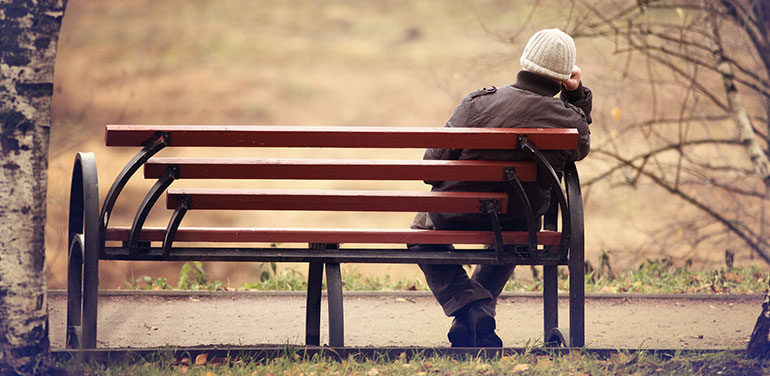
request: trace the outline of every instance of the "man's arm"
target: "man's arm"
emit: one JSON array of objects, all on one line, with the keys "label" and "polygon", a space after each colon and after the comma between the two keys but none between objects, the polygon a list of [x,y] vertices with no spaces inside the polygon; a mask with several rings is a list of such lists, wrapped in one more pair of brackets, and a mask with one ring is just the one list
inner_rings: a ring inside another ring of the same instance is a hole
[{"label": "man's arm", "polygon": [[562,83],[561,99],[569,103],[582,110],[585,117],[585,123],[577,125],[579,136],[577,152],[574,160],[581,160],[587,156],[590,150],[590,131],[588,124],[592,123],[591,113],[592,107],[592,93],[590,89],[583,86],[581,80],[582,72],[580,68],[575,65],[570,79],[566,80]]},{"label": "man's arm", "polygon": [[[457,107],[450,119],[446,122],[445,127],[449,128],[454,127],[470,127],[471,108],[470,96],[466,96]],[[455,160],[459,158],[462,149],[450,148],[430,148],[426,150],[423,159],[426,160]]]},{"label": "man's arm", "polygon": [[[446,122],[445,127],[449,128],[454,127],[470,127],[471,110],[470,95],[465,97],[457,107],[450,119]],[[428,148],[425,152],[423,158],[425,160],[458,160],[463,149],[455,148]],[[429,181],[425,180],[426,184],[436,185],[442,183],[441,181]]]}]

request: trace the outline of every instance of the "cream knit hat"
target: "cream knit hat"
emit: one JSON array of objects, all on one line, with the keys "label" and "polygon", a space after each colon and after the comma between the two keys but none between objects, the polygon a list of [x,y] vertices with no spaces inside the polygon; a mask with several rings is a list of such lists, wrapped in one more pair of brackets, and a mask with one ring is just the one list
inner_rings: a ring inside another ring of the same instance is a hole
[{"label": "cream knit hat", "polygon": [[576,49],[573,38],[555,27],[554,29],[547,29],[536,32],[529,40],[523,51],[520,61],[521,65],[524,70],[543,75],[560,82],[569,79],[575,62],[576,53]]}]

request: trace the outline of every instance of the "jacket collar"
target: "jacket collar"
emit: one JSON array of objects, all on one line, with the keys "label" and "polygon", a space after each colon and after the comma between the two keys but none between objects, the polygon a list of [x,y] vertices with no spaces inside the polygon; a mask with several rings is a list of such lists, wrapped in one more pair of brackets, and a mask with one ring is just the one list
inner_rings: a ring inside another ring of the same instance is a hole
[{"label": "jacket collar", "polygon": [[561,91],[561,84],[553,80],[534,73],[522,70],[517,75],[517,81],[512,85],[516,88],[529,91],[540,95],[552,97]]}]

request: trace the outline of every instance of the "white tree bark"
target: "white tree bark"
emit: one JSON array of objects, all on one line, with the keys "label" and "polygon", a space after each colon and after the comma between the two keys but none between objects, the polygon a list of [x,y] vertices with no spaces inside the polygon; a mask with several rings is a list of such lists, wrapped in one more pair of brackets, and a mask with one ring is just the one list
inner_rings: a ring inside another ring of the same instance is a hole
[{"label": "white tree bark", "polygon": [[[717,14],[712,13],[709,17],[713,37],[707,41],[711,43],[717,63],[716,68],[722,79],[728,106],[727,110],[735,123],[739,138],[753,167],[756,174],[764,184],[765,200],[770,196],[770,160],[761,145],[749,115],[743,103],[734,79],[735,75],[734,69],[727,58],[722,44],[720,19]],[[770,265],[770,250],[765,239],[759,239],[759,245],[758,254]],[[718,12],[720,8],[713,11]]]},{"label": "white tree bark", "polygon": [[717,15],[712,14],[710,18],[713,39],[708,40],[713,42],[714,55],[718,62],[716,67],[722,78],[728,105],[728,109],[739,133],[739,138],[744,145],[747,154],[752,164],[757,175],[765,185],[765,191],[770,190],[770,160],[760,144],[750,117],[743,104],[734,80],[735,74],[732,66],[726,57],[722,43],[719,21]]},{"label": "white tree bark", "polygon": [[24,374],[41,373],[49,364],[49,347],[46,293],[44,236],[46,213],[47,162],[54,64],[58,34],[67,0],[32,0],[26,1],[0,0],[0,118],[2,125],[0,138],[0,374],[13,373]]}]

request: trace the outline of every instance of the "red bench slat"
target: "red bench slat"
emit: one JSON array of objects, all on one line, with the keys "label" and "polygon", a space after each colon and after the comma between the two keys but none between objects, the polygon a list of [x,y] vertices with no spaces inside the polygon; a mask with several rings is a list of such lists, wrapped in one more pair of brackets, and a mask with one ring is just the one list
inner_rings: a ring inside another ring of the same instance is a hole
[{"label": "red bench slat", "polygon": [[159,178],[171,166],[179,166],[178,178],[183,179],[335,179],[362,180],[431,180],[442,181],[447,180],[470,181],[504,181],[504,168],[513,166],[520,181],[531,182],[536,180],[537,168],[533,162],[478,161],[462,160],[451,161],[441,160],[409,161],[312,159],[225,159],[153,158],[144,163],[144,178]]},{"label": "red bench slat", "polygon": [[[271,228],[217,228],[186,227],[178,229],[174,239],[175,242],[217,242],[252,243],[266,242],[295,243],[318,243],[411,244],[494,244],[493,234],[488,231],[458,231],[395,229],[309,229],[293,228],[289,229]],[[504,243],[525,245],[528,241],[528,233],[523,231],[502,232]],[[107,228],[106,241],[128,241],[130,228],[126,227]],[[140,241],[163,241],[165,228],[143,228],[140,237]],[[538,235],[538,245],[558,245],[561,238],[561,232],[541,231]]]},{"label": "red bench slat", "polygon": [[312,127],[290,126],[204,125],[110,125],[106,127],[105,141],[107,146],[141,146],[159,132],[170,133],[169,146],[201,147],[205,146],[218,147],[319,147],[358,148],[457,148],[480,149],[506,149],[515,148],[519,136],[525,135],[541,150],[569,150],[577,148],[578,133],[576,129],[548,128],[445,128],[403,127],[398,129],[382,127],[344,127],[334,126]]},{"label": "red bench slat", "polygon": [[497,199],[500,204],[499,213],[506,213],[508,196],[504,193],[393,191],[375,191],[353,190],[341,191],[299,190],[243,189],[212,189],[178,188],[168,190],[167,199],[167,208],[173,209],[177,207],[182,196],[188,196],[190,200],[190,209],[207,210],[301,210],[399,212],[433,212],[476,213],[481,212],[480,199]]}]

